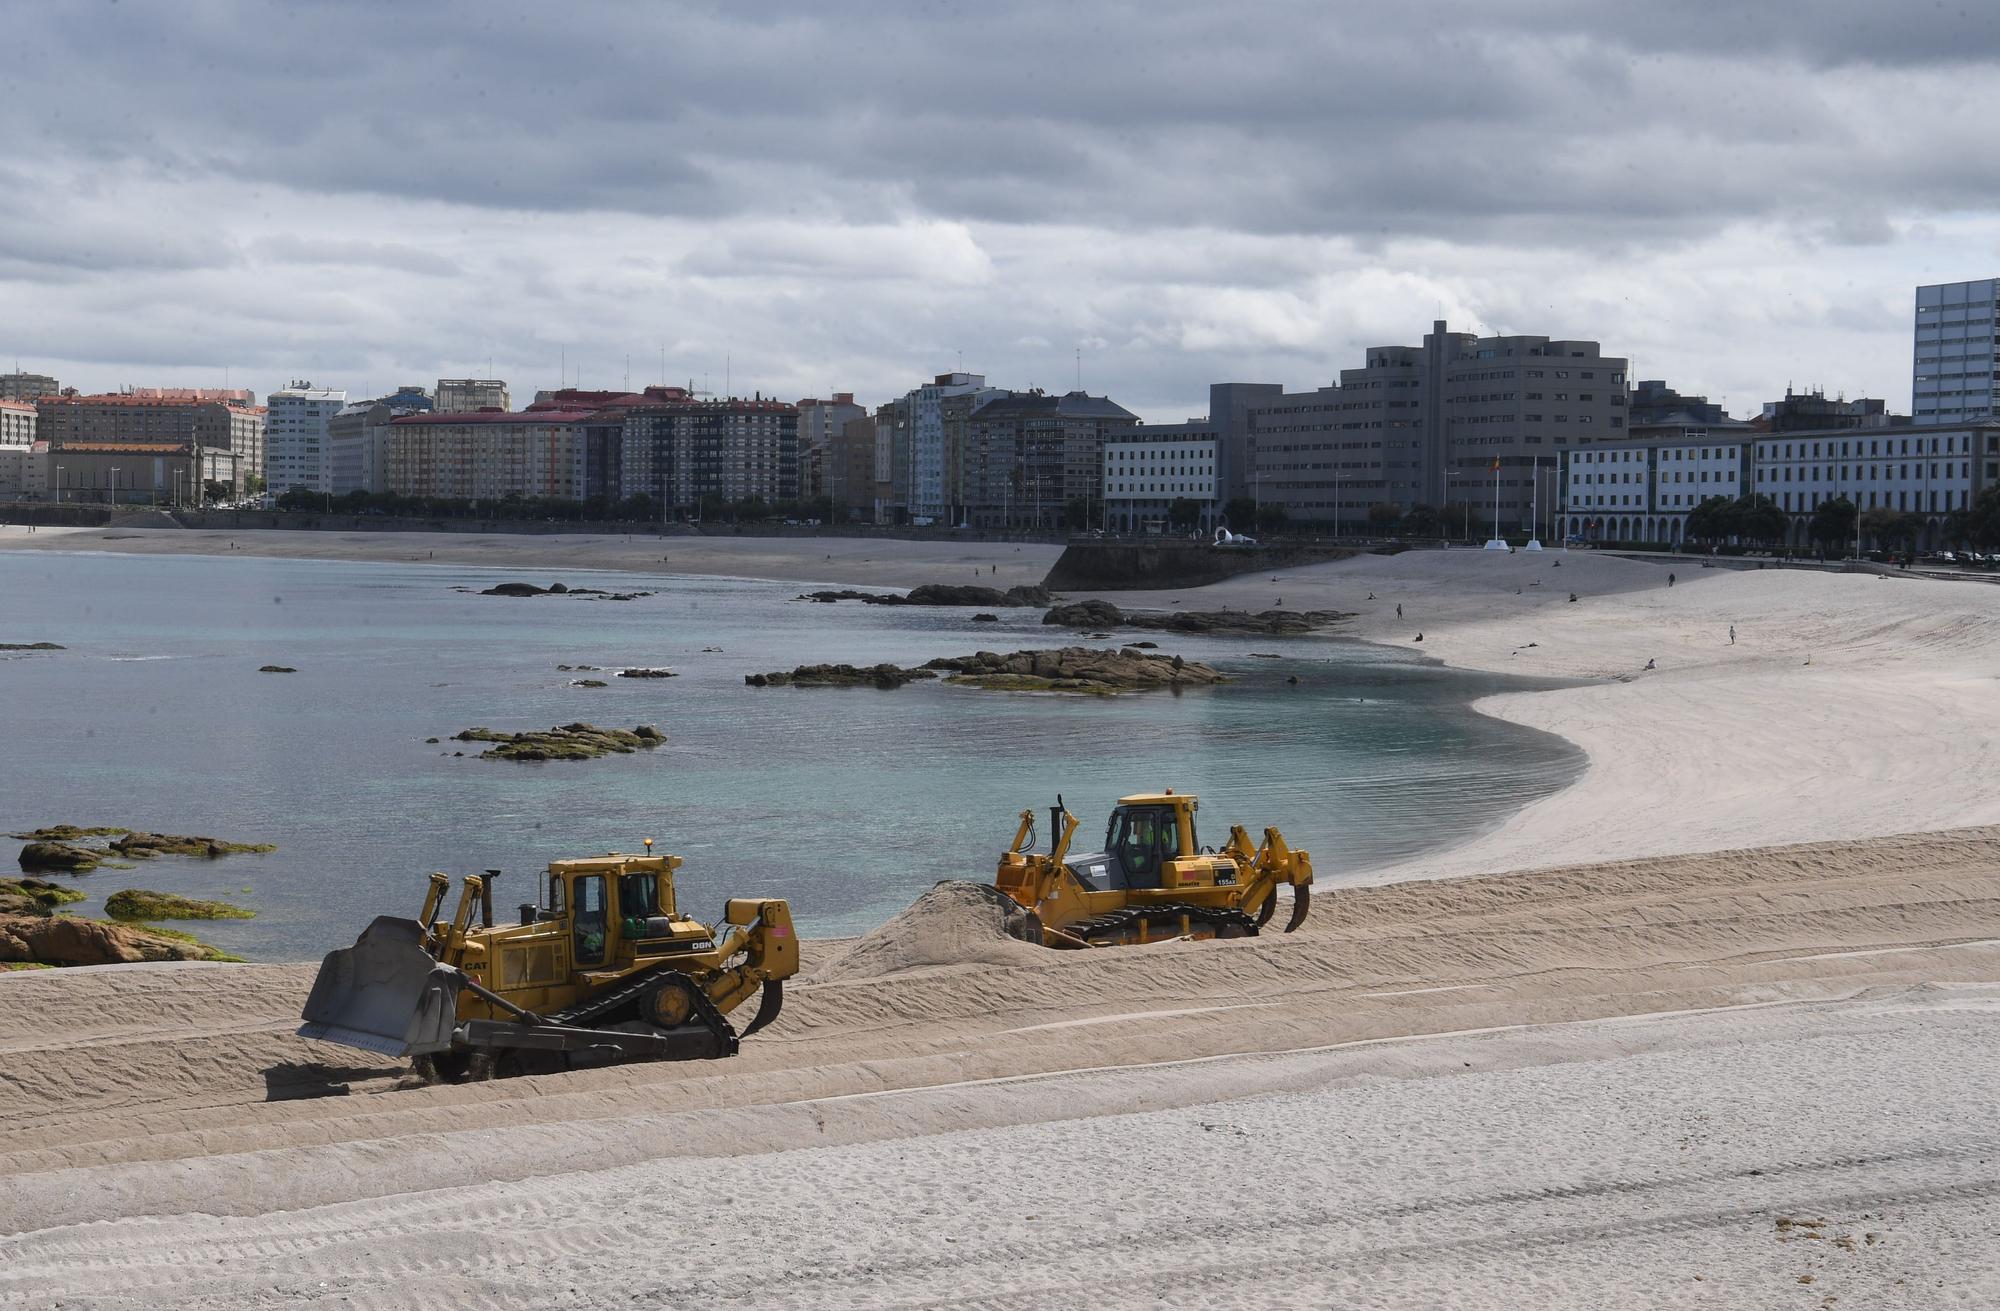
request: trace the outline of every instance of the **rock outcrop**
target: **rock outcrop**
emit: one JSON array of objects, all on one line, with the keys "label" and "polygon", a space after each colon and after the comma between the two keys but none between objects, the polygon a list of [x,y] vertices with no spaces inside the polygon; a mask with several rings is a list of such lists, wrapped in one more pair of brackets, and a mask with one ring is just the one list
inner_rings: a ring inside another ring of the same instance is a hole
[{"label": "rock outcrop", "polygon": [[914,681],[937,678],[937,674],[928,669],[907,669],[885,663],[867,667],[846,664],[824,664],[801,666],[791,671],[746,675],[745,684],[754,687],[845,687],[868,686],[884,689],[893,689]]},{"label": "rock outcrop", "polygon": [[18,864],[22,870],[32,872],[86,873],[98,867],[103,861],[104,853],[71,841],[29,841],[19,853]]},{"label": "rock outcrop", "polygon": [[799,599],[830,603],[845,600],[859,600],[869,604],[891,606],[946,606],[1003,608],[1045,606],[1051,602],[1049,592],[1037,585],[1017,585],[1004,591],[980,585],[926,584],[911,590],[907,595],[874,593],[848,589],[816,591],[802,595]]},{"label": "rock outcrop", "polygon": [[255,912],[222,902],[193,899],[171,894],[139,889],[126,889],[112,894],[105,902],[105,912],[116,920],[146,921],[176,919],[254,919]]},{"label": "rock outcrop", "polygon": [[272,664],[267,664],[259,668],[258,672],[267,673],[290,673],[297,672],[295,667]]},{"label": "rock outcrop", "polygon": [[61,905],[83,900],[85,893],[68,886],[30,878],[17,879],[0,879],[0,914],[28,915],[49,913]]},{"label": "rock outcrop", "polygon": [[477,593],[481,595],[516,597],[528,597],[548,595],[564,595],[620,601],[628,601],[655,594],[649,591],[622,593],[587,587],[572,588],[558,581],[544,588],[527,582],[504,582]]},{"label": "rock outcrop", "polygon": [[1351,617],[1348,613],[1333,611],[1293,611],[1276,609],[1259,612],[1239,611],[1125,611],[1109,601],[1094,599],[1050,608],[1044,615],[1043,624],[1085,630],[1125,627],[1192,633],[1258,634],[1280,636],[1308,634]]},{"label": "rock outcrop", "polygon": [[0,961],[58,966],[82,966],[153,961],[193,961],[237,959],[185,935],[61,915],[43,916],[0,915]]},{"label": "rock outcrop", "polygon": [[29,643],[0,643],[0,651],[58,651],[68,649],[60,644],[43,641]]},{"label": "rock outcrop", "polygon": [[636,679],[658,679],[670,678],[678,676],[672,671],[664,668],[627,668],[619,671],[616,676],[621,678]]},{"label": "rock outcrop", "polygon": [[585,722],[576,722],[537,732],[507,733],[484,727],[467,729],[455,735],[454,740],[495,744],[480,753],[480,757],[520,761],[550,761],[590,759],[609,754],[629,754],[661,745],[666,739],[656,727],[641,724],[630,730],[602,729]]},{"label": "rock outcrop", "polygon": [[1210,666],[1178,657],[1121,649],[1073,647],[1056,650],[1021,651],[1005,655],[984,651],[968,657],[942,658],[927,662],[925,668],[952,671],[948,682],[994,690],[1039,690],[1101,694],[1218,684],[1226,678]]},{"label": "rock outcrop", "polygon": [[270,852],[276,849],[275,844],[230,842],[205,836],[184,836],[131,831],[111,842],[111,850],[126,858],[147,859],[164,855],[186,856],[213,859],[229,854]]}]

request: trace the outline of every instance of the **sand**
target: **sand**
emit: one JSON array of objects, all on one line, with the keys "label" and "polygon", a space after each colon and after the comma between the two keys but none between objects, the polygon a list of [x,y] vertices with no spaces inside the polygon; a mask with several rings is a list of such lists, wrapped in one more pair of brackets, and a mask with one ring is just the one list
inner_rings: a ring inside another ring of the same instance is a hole
[{"label": "sand", "polygon": [[[2000,730],[1992,645],[2000,591],[1983,585],[1633,562],[1577,553],[1511,557],[1461,552],[1366,558],[1119,603],[1352,609],[1355,633],[1458,664],[1588,680],[1564,690],[1492,697],[1482,709],[1574,740],[1590,759],[1576,784],[1455,849],[1320,895],[1302,933],[1085,954],[1028,949],[962,899],[936,897],[858,943],[812,943],[782,1018],[727,1062],[627,1067],[458,1088],[413,1088],[394,1064],[291,1036],[310,966],[133,967],[0,977],[0,1306],[589,1305],[636,1301],[692,1306],[1040,1305],[1081,1296],[1103,1305],[1474,1307],[1993,1305],[2000,1296],[1989,1239],[2000,1219],[2000,1146],[1987,1102],[2000,1065],[2000,807],[1984,784]],[[726,542],[713,571],[896,587],[950,579],[929,545]],[[843,575],[806,556],[841,548]],[[568,567],[612,561],[610,542]]]}]

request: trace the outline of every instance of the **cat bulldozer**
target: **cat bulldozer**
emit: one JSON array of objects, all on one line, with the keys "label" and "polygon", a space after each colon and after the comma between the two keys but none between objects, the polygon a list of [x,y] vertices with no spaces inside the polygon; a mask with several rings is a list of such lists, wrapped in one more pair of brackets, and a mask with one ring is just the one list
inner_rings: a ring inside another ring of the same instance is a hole
[{"label": "cat bulldozer", "polygon": [[495,924],[492,898],[499,870],[467,876],[452,919],[437,918],[451,887],[448,876],[434,872],[420,918],[377,917],[354,944],[326,955],[303,1011],[300,1035],[412,1060],[419,1074],[435,1082],[457,1082],[634,1060],[708,1059],[736,1054],[739,1035],[726,1017],[755,994],[761,999],[742,1036],[763,1028],[780,1013],[783,981],[798,972],[800,955],[786,900],[729,899],[721,923],[712,928],[679,912],[673,880],[682,858],[653,854],[647,838],[645,854],[555,861],[549,865],[539,901],[520,904],[517,924]]},{"label": "cat bulldozer", "polygon": [[1036,811],[1024,810],[1012,845],[1000,858],[995,887],[1037,916],[1044,946],[1090,948],[1140,944],[1172,938],[1231,938],[1255,935],[1275,914],[1280,884],[1292,886],[1292,908],[1284,932],[1296,931],[1309,912],[1312,875],[1309,854],[1289,847],[1276,828],[1265,828],[1263,845],[1253,846],[1242,825],[1233,826],[1221,850],[1200,847],[1196,831],[1197,797],[1168,791],[1120,797],[1109,819],[1103,851],[1079,857],[1068,854],[1079,820],[1060,800],[1050,809],[1051,851],[1034,853]]}]

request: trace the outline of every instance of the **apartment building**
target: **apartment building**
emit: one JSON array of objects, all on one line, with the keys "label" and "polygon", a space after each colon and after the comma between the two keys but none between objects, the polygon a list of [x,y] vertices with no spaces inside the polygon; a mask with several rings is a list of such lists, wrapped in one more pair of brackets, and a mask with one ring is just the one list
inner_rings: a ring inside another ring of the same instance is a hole
[{"label": "apartment building", "polygon": [[333,451],[329,425],[347,404],[346,391],[318,388],[309,381],[295,381],[267,396],[265,419],[265,476],[268,488],[277,494],[296,489],[325,493],[334,492]]},{"label": "apartment building", "polygon": [[737,502],[753,498],[769,503],[799,498],[798,409],[789,403],[761,398],[698,399],[679,387],[649,387],[642,393],[610,403],[602,414],[618,410],[621,427],[618,486],[621,496],[648,495],[673,514],[700,515],[704,502]]},{"label": "apartment building", "polygon": [[1108,399],[1077,390],[1057,397],[1035,392],[1002,394],[971,412],[968,423],[966,463],[979,471],[966,484],[968,499],[960,509],[960,520],[975,526],[1061,528],[1068,505],[1080,502],[1091,526],[1101,523],[1103,513],[1103,446],[1139,424],[1137,416]]},{"label": "apartment building", "polygon": [[510,495],[532,498],[583,499],[587,479],[584,425],[588,413],[563,411],[518,412],[481,410],[411,414],[389,420],[382,446],[385,490],[399,495],[496,501]]}]

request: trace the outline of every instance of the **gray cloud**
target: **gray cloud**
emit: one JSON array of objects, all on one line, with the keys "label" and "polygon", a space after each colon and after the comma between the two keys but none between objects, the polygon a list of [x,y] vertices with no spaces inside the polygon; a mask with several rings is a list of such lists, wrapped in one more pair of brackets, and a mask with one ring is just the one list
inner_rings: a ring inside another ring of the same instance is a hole
[{"label": "gray cloud", "polygon": [[[99,3],[16,7],[0,102],[17,163],[0,180],[0,287],[27,310],[12,346],[89,376],[234,363],[277,380],[309,368],[367,390],[470,367],[552,374],[563,355],[619,377],[628,352],[675,377],[723,368],[780,393],[898,389],[961,358],[1005,383],[1067,384],[1084,341],[1086,382],[1157,418],[1198,410],[1218,377],[1324,383],[1368,343],[1415,339],[1436,312],[1502,329],[1584,336],[1677,364],[1684,387],[1776,392],[1803,351],[1879,393],[1906,387],[1908,284],[1994,272],[1990,226],[2000,172],[1986,139],[2000,110],[2000,27],[1982,10],[1825,0],[1801,17],[1782,5],[1447,1],[1399,10],[1282,0],[1253,7],[1080,0],[1015,5],[362,3],[189,0],[172,6]],[[1756,340],[1719,342],[1721,324]]]}]

